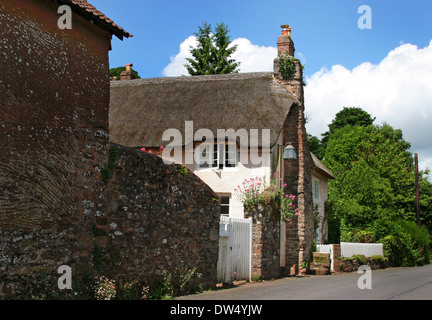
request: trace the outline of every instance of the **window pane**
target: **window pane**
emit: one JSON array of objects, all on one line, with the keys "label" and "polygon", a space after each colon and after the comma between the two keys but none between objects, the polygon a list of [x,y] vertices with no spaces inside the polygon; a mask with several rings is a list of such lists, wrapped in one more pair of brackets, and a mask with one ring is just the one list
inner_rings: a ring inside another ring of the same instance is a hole
[{"label": "window pane", "polygon": [[230,201],[230,197],[228,196],[220,196],[221,212],[221,214],[228,215],[229,215]]},{"label": "window pane", "polygon": [[213,159],[212,166],[213,168],[217,168],[218,166],[218,158],[219,160],[218,151],[218,146],[217,144],[213,144]]},{"label": "window pane", "polygon": [[229,206],[221,206],[221,214],[225,215],[229,215]]},{"label": "window pane", "polygon": [[199,167],[204,168],[208,168],[210,163],[210,154],[209,145],[203,145],[199,146],[199,164],[198,162]]},{"label": "window pane", "polygon": [[230,201],[230,197],[221,197],[220,200],[221,200],[221,204],[224,205],[229,205]]},{"label": "window pane", "polygon": [[227,144],[225,147],[225,166],[228,167],[235,167],[236,165],[236,145],[231,144]]}]

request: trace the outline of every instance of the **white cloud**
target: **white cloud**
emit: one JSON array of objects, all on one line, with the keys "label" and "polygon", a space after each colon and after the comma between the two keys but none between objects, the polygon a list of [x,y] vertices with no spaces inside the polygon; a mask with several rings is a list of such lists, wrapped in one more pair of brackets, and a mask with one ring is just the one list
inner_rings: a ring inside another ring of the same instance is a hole
[{"label": "white cloud", "polygon": [[170,62],[164,69],[161,73],[165,76],[175,76],[188,75],[187,69],[184,66],[187,62],[186,58],[192,58],[192,55],[190,53],[190,46],[195,46],[196,42],[196,36],[190,36],[182,42],[179,47],[179,51],[176,55],[171,57]]},{"label": "white cloud", "polygon": [[240,72],[269,72],[273,71],[273,62],[277,55],[277,48],[273,47],[267,47],[263,46],[255,45],[249,40],[245,38],[239,38],[232,41],[233,45],[238,45],[236,52],[232,56],[234,60],[241,62],[239,69],[240,69]]},{"label": "white cloud", "polygon": [[[273,61],[277,56],[277,48],[255,45],[245,38],[238,38],[232,41],[232,45],[239,45],[236,51],[231,57],[242,64],[239,66],[240,72],[265,72],[273,70]],[[196,36],[190,36],[181,43],[177,54],[171,57],[170,62],[161,73],[165,76],[174,76],[189,75],[184,65],[187,63],[186,58],[193,58],[190,54],[190,46],[195,46],[196,42]]]},{"label": "white cloud", "polygon": [[306,79],[305,95],[306,111],[310,118],[307,127],[308,132],[318,137],[328,129],[327,125],[334,119],[336,113],[344,107],[360,107],[376,118],[375,123],[380,124],[386,122],[395,128],[402,129],[405,139],[413,144],[411,151],[419,154],[420,169],[432,168],[432,69],[432,40],[426,48],[420,48],[411,44],[403,44],[393,50],[377,65],[366,62],[350,70],[340,65],[335,65],[329,70],[324,68]]}]

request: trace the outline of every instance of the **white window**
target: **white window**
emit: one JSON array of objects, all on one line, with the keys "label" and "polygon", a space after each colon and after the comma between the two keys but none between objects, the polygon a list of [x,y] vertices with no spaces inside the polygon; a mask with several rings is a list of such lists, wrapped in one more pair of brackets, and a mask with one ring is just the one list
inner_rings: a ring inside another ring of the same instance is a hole
[{"label": "white window", "polygon": [[313,196],[314,200],[319,201],[320,198],[319,181],[318,179],[314,179],[314,189]]},{"label": "white window", "polygon": [[218,169],[223,170],[229,168],[237,168],[237,149],[235,143],[215,144],[211,144],[203,143],[197,147],[195,152],[198,153],[196,156],[198,167],[200,169]]},{"label": "white window", "polygon": [[219,195],[220,202],[221,208],[221,215],[224,215],[229,216],[230,212],[230,208],[231,196],[229,195]]}]

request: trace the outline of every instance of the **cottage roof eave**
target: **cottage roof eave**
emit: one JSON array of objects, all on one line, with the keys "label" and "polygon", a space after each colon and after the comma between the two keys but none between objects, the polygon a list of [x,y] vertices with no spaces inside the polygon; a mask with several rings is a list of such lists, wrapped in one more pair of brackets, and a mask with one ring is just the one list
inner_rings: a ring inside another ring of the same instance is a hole
[{"label": "cottage roof eave", "polygon": [[311,152],[311,154],[313,161],[313,165],[315,166],[312,168],[328,179],[335,179],[335,177],[331,171],[318,159],[318,157]]},{"label": "cottage roof eave", "polygon": [[94,19],[93,21],[103,28],[106,29],[116,36],[122,41],[124,37],[128,38],[134,36],[126,31],[94,6],[90,4],[87,0],[51,0],[57,3],[71,6],[75,11],[79,15],[85,18]]}]

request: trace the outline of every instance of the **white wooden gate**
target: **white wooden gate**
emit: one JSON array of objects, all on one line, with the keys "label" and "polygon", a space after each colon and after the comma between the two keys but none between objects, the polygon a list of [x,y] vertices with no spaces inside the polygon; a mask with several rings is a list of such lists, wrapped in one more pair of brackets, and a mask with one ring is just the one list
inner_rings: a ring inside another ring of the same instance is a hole
[{"label": "white wooden gate", "polygon": [[220,225],[219,255],[218,259],[217,274],[218,281],[222,283],[229,283],[235,280],[251,280],[252,258],[252,218],[247,219],[233,218],[221,216]]}]

